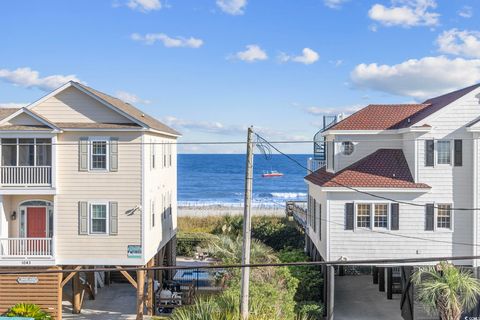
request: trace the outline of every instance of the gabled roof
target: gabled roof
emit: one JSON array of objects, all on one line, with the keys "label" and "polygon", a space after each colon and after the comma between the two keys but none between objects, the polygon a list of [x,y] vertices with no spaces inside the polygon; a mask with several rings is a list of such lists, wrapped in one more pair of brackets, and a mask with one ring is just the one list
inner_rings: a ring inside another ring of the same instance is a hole
[{"label": "gabled roof", "polygon": [[21,108],[0,108],[0,121],[8,117],[19,110]]},{"label": "gabled roof", "polygon": [[[169,135],[180,136],[180,133],[152,117],[144,113],[132,105],[121,100],[82,84],[74,81],[70,81],[42,98],[27,106],[26,108],[30,110],[44,101],[53,96],[72,86],[100,102],[107,107],[115,111],[124,116],[136,124],[135,128],[142,127],[148,129],[152,129]],[[109,124],[103,127],[108,127]],[[69,124],[72,125],[74,121]],[[103,126],[103,123],[99,124]],[[81,124],[76,125],[80,126]]]},{"label": "gabled roof", "polygon": [[37,130],[48,129],[58,131],[60,131],[60,128],[50,121],[44,117],[35,112],[24,107],[17,109],[13,108],[6,112],[5,112],[4,116],[0,119],[0,125],[9,121],[13,119],[21,114],[26,114],[42,125],[5,125],[0,127],[3,130],[7,130],[7,128],[11,128],[8,130]]},{"label": "gabled roof", "polygon": [[121,100],[99,91],[82,84],[75,82],[72,83],[79,86],[98,97],[102,100],[115,107],[134,118],[138,121],[145,124],[149,127],[153,129],[174,135],[180,136],[179,132],[173,129],[154,118],[143,112],[132,105]]},{"label": "gabled roof", "polygon": [[422,183],[415,183],[402,150],[400,149],[380,149],[336,173],[327,172],[325,167],[322,168],[306,176],[305,179],[314,184],[323,187],[332,187],[336,188],[344,186],[358,188],[411,188],[416,189],[423,188],[431,188],[427,185]]},{"label": "gabled roof", "polygon": [[479,83],[468,87],[427,100],[420,104],[404,104],[370,105],[360,110],[329,128],[329,130],[386,130],[399,129],[411,127],[417,123],[470,92],[480,87]]}]

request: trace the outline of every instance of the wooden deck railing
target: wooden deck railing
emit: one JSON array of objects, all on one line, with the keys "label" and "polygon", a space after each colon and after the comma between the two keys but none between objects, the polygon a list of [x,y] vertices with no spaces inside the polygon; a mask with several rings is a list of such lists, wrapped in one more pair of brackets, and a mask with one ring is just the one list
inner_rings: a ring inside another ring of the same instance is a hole
[{"label": "wooden deck railing", "polygon": [[52,238],[0,238],[0,258],[8,258],[31,257],[48,257],[53,256],[52,243]]},{"label": "wooden deck railing", "polygon": [[307,220],[307,201],[287,201],[286,206],[286,212],[287,216],[292,216],[297,222],[298,223],[304,227],[306,226]]},{"label": "wooden deck railing", "polygon": [[50,166],[0,166],[0,184],[4,186],[42,186],[51,185],[51,181],[52,167]]}]

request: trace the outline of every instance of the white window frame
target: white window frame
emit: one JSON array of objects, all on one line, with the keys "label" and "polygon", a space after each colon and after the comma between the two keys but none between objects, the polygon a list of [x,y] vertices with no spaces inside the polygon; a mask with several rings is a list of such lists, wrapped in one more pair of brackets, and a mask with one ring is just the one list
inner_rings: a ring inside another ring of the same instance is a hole
[{"label": "white window frame", "polygon": [[[434,153],[435,161],[434,163],[439,166],[452,166],[453,160],[453,144],[451,139],[437,139],[439,140],[434,140]],[[438,158],[439,160],[439,150],[438,146],[439,142],[448,142],[449,144],[449,157],[450,155],[449,161],[450,159],[449,163],[439,163]]]},{"label": "white window frame", "polygon": [[[341,153],[342,156],[349,157],[353,155],[355,151],[355,143],[352,141],[342,141],[340,145]],[[345,143],[350,143],[352,147],[352,151],[349,154],[345,153],[344,144]]]},{"label": "white window frame", "polygon": [[[355,201],[354,204],[354,230],[387,230],[391,230],[391,202],[387,201],[377,200],[379,201]],[[358,227],[357,224],[357,205],[359,205],[360,204],[369,204],[371,208],[370,213],[370,227]],[[375,205],[377,204],[383,204],[387,205],[387,228],[383,227],[374,227],[375,223],[374,219],[375,217]]]},{"label": "white window frame", "polygon": [[[434,231],[445,232],[453,232],[454,230],[454,209],[453,211],[454,206],[453,203],[445,202],[441,202],[443,203],[434,203]],[[438,227],[438,206],[440,205],[450,205],[450,228],[448,228]]]},{"label": "white window frame", "polygon": [[[89,171],[96,172],[105,172],[109,171],[110,165],[109,160],[110,156],[110,137],[89,137],[88,156],[88,163]],[[106,168],[93,168],[93,142],[105,142],[106,144]]]},{"label": "white window frame", "polygon": [[[2,162],[1,153],[2,149],[1,147],[3,143],[2,144],[2,139],[9,139],[16,140],[16,164],[11,166],[4,166],[7,167],[52,167],[53,165],[53,144],[52,137],[48,136],[49,137],[42,137],[38,136],[32,137],[26,136],[23,136],[19,137],[1,137],[0,140],[0,166],[3,166]],[[19,140],[21,139],[33,139],[34,141],[33,146],[34,144],[34,165],[32,166],[20,166],[19,163],[19,154],[20,144]],[[50,145],[50,156],[51,164],[49,165],[38,165],[37,153],[37,139],[44,140],[44,139],[48,139],[51,141],[46,145]]]},{"label": "white window frame", "polygon": [[[100,202],[90,202],[89,205],[89,212],[88,227],[89,235],[100,236],[108,236],[110,231],[109,228],[110,215],[109,208],[109,202],[107,201],[105,201]],[[106,208],[106,232],[93,232],[92,230],[92,226],[93,206],[95,205],[104,205]]]}]

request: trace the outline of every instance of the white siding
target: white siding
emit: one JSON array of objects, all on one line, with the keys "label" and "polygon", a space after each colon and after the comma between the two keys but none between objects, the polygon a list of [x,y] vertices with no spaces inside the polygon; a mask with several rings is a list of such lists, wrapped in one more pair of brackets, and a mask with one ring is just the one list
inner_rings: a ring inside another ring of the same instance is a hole
[{"label": "white siding", "polygon": [[[326,194],[320,191],[318,187],[308,182],[309,195],[316,199],[316,204],[317,206],[316,211],[316,220],[317,232],[315,232],[312,226],[310,226],[314,224],[312,222],[308,223],[307,228],[308,235],[314,244],[323,259],[326,259],[327,251],[327,225],[326,221],[327,213],[327,207]],[[311,212],[306,216],[313,217],[313,212]],[[319,214],[319,204],[321,207],[321,214]]]},{"label": "white siding", "polygon": [[[479,88],[418,123],[419,126],[426,124],[433,128],[427,133],[406,133],[402,135],[336,135],[335,141],[371,140],[358,143],[355,147],[355,152],[350,156],[341,155],[340,142],[336,149],[335,171],[340,170],[380,148],[391,148],[402,149],[415,182],[425,183],[431,186],[431,190],[424,193],[384,192],[373,192],[378,195],[393,199],[422,204],[432,203],[436,205],[448,202],[457,208],[480,207],[478,192],[480,188],[479,163],[480,156],[479,137],[466,130],[467,125],[480,118],[480,89]],[[343,256],[350,260],[359,259],[413,258],[417,257],[475,255],[479,252],[471,245],[478,242],[478,229],[480,225],[480,216],[477,212],[456,210],[453,214],[453,225],[452,230],[425,231],[425,207],[412,206],[407,204],[400,204],[399,221],[400,230],[382,233],[357,229],[353,231],[345,231],[345,203],[359,201],[382,201],[377,198],[354,192],[319,192],[317,188],[310,188],[310,194],[323,202],[327,201],[327,212],[325,224],[327,229],[326,252],[328,260],[336,260]],[[425,166],[425,139],[447,139],[452,141],[452,165]],[[461,139],[463,143],[463,162],[461,167],[454,167],[453,162],[453,139]],[[473,261],[457,261],[458,264],[471,264]],[[323,243],[317,242],[317,247],[322,250]],[[379,141],[392,138],[392,141]]]},{"label": "white siding", "polygon": [[[372,153],[379,149],[402,149],[402,139],[401,135],[376,135],[372,136],[358,135],[343,135],[335,137],[335,173]],[[346,155],[342,154],[342,141],[350,141],[354,142],[354,152],[350,155]]]},{"label": "white siding", "polygon": [[32,110],[43,116],[52,122],[72,122],[91,123],[95,122],[106,123],[131,123],[131,121],[107,107],[93,98],[73,87],[71,87],[50,98],[36,106]]},{"label": "white siding", "polygon": [[[146,134],[144,137],[144,167],[145,171],[144,180],[145,225],[145,259],[148,261],[155,254],[176,234],[177,224],[177,163],[175,139],[153,134]],[[155,227],[152,226],[151,206],[153,201],[155,204]],[[154,148],[155,152],[155,169],[152,165],[152,152]],[[167,211],[171,199],[171,214]],[[164,157],[166,157],[166,166],[164,163]],[[163,144],[164,143],[172,143],[171,145]],[[171,153],[171,165],[169,159]],[[165,210],[167,214],[162,214]]]}]

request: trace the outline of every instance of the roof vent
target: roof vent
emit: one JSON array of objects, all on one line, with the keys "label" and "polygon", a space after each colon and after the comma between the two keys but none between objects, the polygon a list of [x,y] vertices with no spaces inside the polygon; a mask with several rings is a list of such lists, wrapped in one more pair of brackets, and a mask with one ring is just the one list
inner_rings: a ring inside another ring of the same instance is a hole
[{"label": "roof vent", "polygon": [[142,112],[141,117],[145,117],[145,114],[143,113]]},{"label": "roof vent", "polygon": [[394,177],[395,179],[396,176],[395,172],[394,174],[393,172],[392,177]]}]

